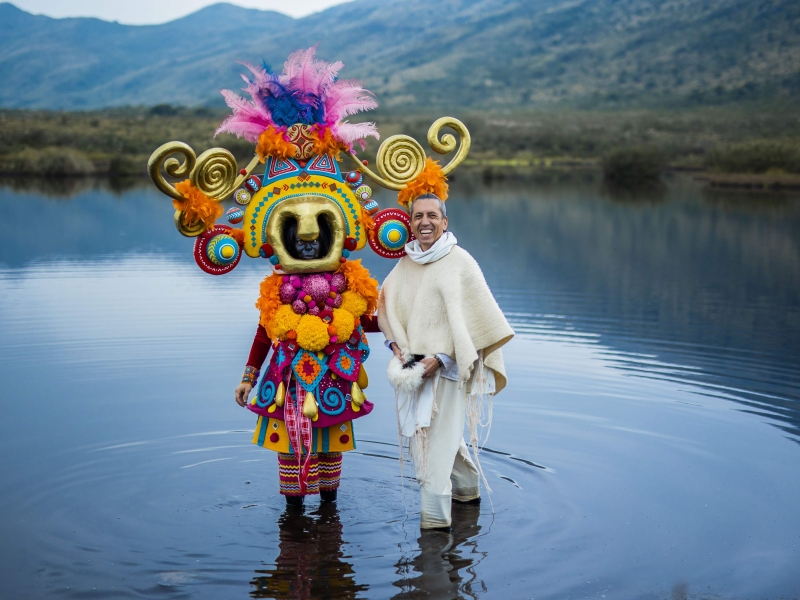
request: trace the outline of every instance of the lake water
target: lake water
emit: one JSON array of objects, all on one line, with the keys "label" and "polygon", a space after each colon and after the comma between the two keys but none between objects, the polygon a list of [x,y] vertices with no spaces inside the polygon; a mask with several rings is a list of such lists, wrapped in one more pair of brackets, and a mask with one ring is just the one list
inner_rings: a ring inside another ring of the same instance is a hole
[{"label": "lake water", "polygon": [[[275,456],[249,443],[255,418],[232,401],[258,320],[253,304],[267,265],[248,258],[226,277],[207,276],[192,262],[192,242],[174,231],[171,203],[148,185],[121,190],[72,182],[72,190],[0,188],[0,374],[3,414],[0,424],[0,596],[7,598],[571,598],[714,599],[798,598],[800,584],[800,198],[787,196],[713,195],[685,177],[673,177],[661,190],[607,190],[596,175],[540,173],[498,182],[467,173],[454,182],[450,201],[451,229],[479,263],[518,336],[505,348],[510,384],[494,403],[494,423],[481,460],[494,493],[480,505],[455,508],[453,533],[419,533],[417,491],[398,465],[393,395],[383,376],[389,353],[373,335],[368,395],[376,410],[357,424],[358,450],[345,456],[342,488],[336,508],[310,500],[304,514],[287,513],[278,493]],[[383,278],[393,264],[367,251],[360,253],[376,277]]]}]

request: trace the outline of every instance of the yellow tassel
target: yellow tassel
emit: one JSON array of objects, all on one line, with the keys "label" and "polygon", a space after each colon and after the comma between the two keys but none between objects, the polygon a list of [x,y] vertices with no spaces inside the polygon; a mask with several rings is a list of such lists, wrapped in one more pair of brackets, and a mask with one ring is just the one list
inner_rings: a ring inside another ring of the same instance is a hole
[{"label": "yellow tassel", "polygon": [[367,373],[362,363],[360,367],[358,376],[356,382],[361,389],[362,390],[366,389],[369,385],[369,381]]},{"label": "yellow tassel", "polygon": [[362,391],[357,382],[353,382],[351,389],[351,394],[352,402],[357,406],[362,406],[366,398]]},{"label": "yellow tassel", "polygon": [[360,410],[360,406],[351,401],[351,407],[354,413],[355,412],[359,412]]},{"label": "yellow tassel", "polygon": [[278,387],[275,398],[275,405],[279,408],[284,407],[285,395],[285,387],[283,382],[281,382]]},{"label": "yellow tassel", "polygon": [[305,398],[303,406],[303,412],[304,416],[311,419],[316,420],[318,414],[318,410],[316,402],[314,396],[311,392],[307,392]]}]

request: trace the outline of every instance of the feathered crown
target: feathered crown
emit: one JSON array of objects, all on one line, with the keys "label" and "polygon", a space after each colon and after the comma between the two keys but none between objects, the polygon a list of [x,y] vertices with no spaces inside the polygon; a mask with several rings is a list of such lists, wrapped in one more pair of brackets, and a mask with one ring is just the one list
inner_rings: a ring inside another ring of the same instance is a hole
[{"label": "feathered crown", "polygon": [[315,59],[316,46],[305,50],[298,50],[288,57],[281,75],[274,74],[267,65],[256,67],[249,63],[241,63],[251,71],[252,78],[242,75],[246,85],[244,89],[253,100],[249,101],[230,90],[220,91],[233,112],[217,129],[216,134],[226,132],[234,134],[255,144],[266,130],[285,132],[295,124],[311,126],[320,138],[325,138],[325,129],[342,146],[350,150],[357,141],[364,150],[366,137],[380,138],[373,122],[355,124],[342,120],[349,116],[376,108],[378,102],[356,80],[338,80],[337,75],[344,65],[340,61],[328,63]]}]

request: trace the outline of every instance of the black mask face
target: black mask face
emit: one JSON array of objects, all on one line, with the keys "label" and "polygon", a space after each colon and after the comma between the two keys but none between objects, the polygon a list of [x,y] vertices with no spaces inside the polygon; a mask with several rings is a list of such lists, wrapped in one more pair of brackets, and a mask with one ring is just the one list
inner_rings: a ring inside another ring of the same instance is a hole
[{"label": "black mask face", "polygon": [[312,260],[321,258],[326,256],[330,250],[332,238],[332,234],[330,226],[325,218],[319,216],[318,221],[319,235],[317,239],[309,241],[300,240],[297,234],[297,221],[292,218],[286,220],[283,227],[283,242],[284,246],[288,252],[293,258],[301,260]]},{"label": "black mask face", "polygon": [[294,247],[297,257],[303,260],[310,260],[319,258],[321,254],[319,249],[321,248],[319,238],[308,242],[298,239],[296,239]]}]

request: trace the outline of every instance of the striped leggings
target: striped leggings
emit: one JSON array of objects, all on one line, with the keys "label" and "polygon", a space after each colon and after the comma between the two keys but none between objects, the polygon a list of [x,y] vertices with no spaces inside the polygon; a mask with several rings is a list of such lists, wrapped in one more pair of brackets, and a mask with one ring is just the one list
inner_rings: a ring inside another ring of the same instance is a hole
[{"label": "striped leggings", "polygon": [[[342,459],[342,452],[333,452],[331,453],[315,453],[311,455],[310,467],[306,483],[305,495],[317,494],[321,491],[330,491],[338,489],[340,482]],[[299,481],[300,466],[295,455],[283,453],[278,453],[280,493],[287,496],[301,496]]]}]

